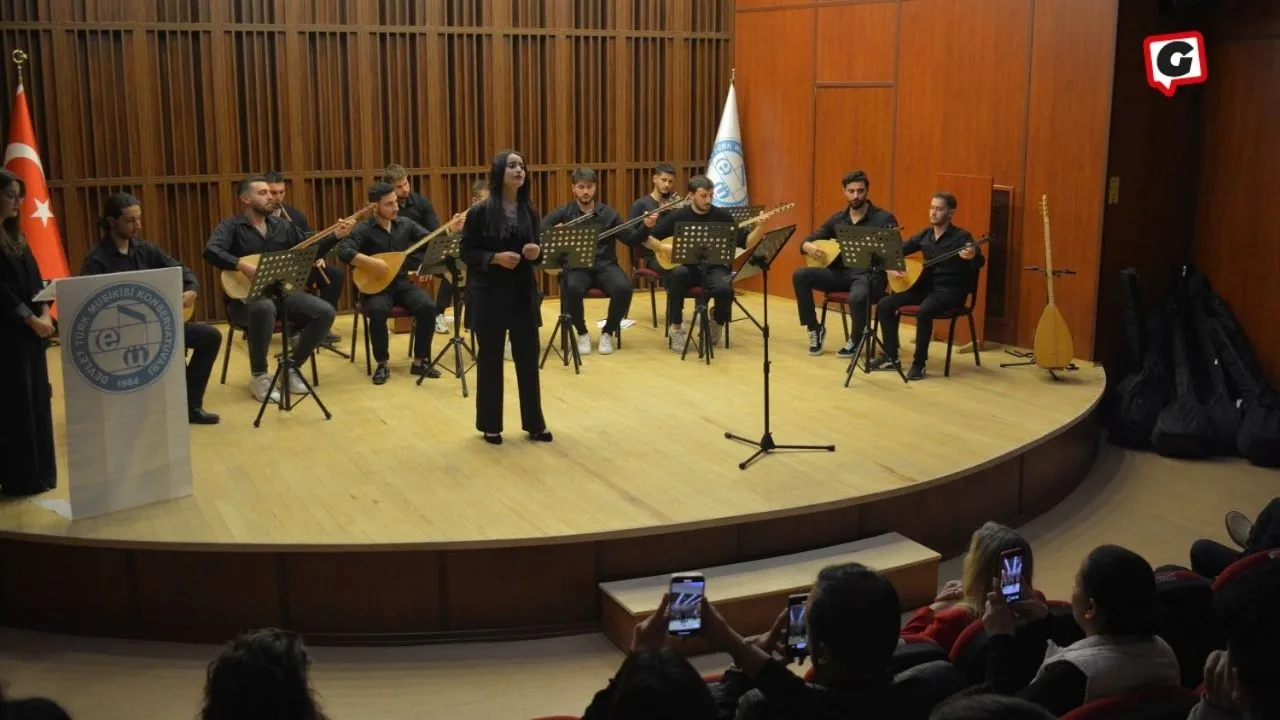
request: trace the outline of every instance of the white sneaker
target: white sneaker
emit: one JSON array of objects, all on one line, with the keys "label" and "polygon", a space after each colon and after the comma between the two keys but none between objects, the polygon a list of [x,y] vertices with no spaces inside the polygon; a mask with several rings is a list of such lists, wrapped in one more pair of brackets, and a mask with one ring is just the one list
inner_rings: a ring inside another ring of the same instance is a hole
[{"label": "white sneaker", "polygon": [[[261,402],[266,396],[271,384],[272,376],[265,373],[253,375],[249,387],[252,395],[256,401]],[[278,391],[272,388],[270,400],[272,402],[279,403],[281,399]]]},{"label": "white sneaker", "polygon": [[577,339],[578,351],[579,356],[585,356],[590,354],[592,349],[590,335],[587,333],[578,335]]},{"label": "white sneaker", "polygon": [[293,395],[301,396],[309,394],[310,391],[296,370],[290,370],[289,375],[289,392]]},{"label": "white sneaker", "polygon": [[512,361],[512,348],[509,340],[505,342],[504,351],[504,359],[508,361]]},{"label": "white sneaker", "polygon": [[672,351],[678,353],[683,353],[687,344],[688,340],[686,331],[682,328],[678,329],[674,327],[670,329],[669,338]]},{"label": "white sneaker", "polygon": [[718,323],[708,315],[709,338],[711,346],[719,346],[723,333],[723,325]]},{"label": "white sneaker", "polygon": [[599,354],[604,355],[610,354],[614,352],[613,337],[610,333],[605,333],[600,336],[598,344],[598,350]]},{"label": "white sneaker", "polygon": [[435,332],[439,334],[448,334],[450,331],[448,319],[442,314],[436,316],[435,323]]}]

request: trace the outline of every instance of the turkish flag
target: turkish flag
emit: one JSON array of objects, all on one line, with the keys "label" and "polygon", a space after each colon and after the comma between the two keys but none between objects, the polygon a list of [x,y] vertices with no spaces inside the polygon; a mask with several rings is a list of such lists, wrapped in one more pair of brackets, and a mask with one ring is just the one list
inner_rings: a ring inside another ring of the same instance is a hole
[{"label": "turkish flag", "polygon": [[51,201],[23,86],[19,83],[13,107],[10,133],[4,155],[4,167],[24,180],[26,193],[20,211],[20,227],[38,264],[42,277],[47,280],[69,277],[68,261],[51,207]]}]

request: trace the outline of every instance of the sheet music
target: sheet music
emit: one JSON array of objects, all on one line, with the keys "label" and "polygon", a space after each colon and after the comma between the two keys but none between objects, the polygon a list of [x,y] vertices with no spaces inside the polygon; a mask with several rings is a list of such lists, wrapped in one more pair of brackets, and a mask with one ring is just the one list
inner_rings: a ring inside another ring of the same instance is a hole
[{"label": "sheet music", "polygon": [[44,288],[32,298],[32,302],[52,302],[56,300],[56,285],[59,280],[52,280]]}]

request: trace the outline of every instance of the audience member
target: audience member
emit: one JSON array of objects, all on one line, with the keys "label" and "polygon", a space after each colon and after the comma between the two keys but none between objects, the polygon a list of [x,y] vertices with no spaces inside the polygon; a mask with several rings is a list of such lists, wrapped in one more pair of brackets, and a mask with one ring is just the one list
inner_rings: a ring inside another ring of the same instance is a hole
[{"label": "audience member", "polygon": [[325,720],[309,682],[310,657],[301,639],[296,634],[276,629],[262,629],[244,633],[226,646],[220,656],[209,665],[200,720]]},{"label": "audience member", "polygon": [[1191,711],[1188,720],[1225,720],[1229,719],[1260,720],[1280,717],[1280,652],[1280,623],[1275,614],[1280,605],[1280,563],[1272,562],[1243,572],[1215,591],[1214,614],[1226,637],[1228,650],[1212,653],[1205,665],[1205,692],[1199,705]]},{"label": "audience member", "polygon": [[988,694],[958,696],[939,705],[930,716],[929,720],[1052,720],[1055,716],[1034,703],[1019,698]]},{"label": "audience member", "polygon": [[[1142,557],[1122,547],[1103,545],[1092,551],[1077,573],[1071,599],[1073,616],[1086,638],[1047,656],[1034,680],[1026,688],[1013,687],[1007,678],[1017,675],[1016,656],[1012,651],[1015,623],[1012,611],[997,588],[988,595],[983,622],[990,641],[986,684],[1001,694],[1015,694],[1060,715],[1086,703],[1148,686],[1178,685],[1181,677],[1174,651],[1154,633],[1156,618],[1156,584],[1153,569]],[[1049,617],[1046,606],[1037,599],[1020,602],[1016,610],[1035,620]]]},{"label": "audience member", "polygon": [[1266,550],[1280,548],[1280,497],[1271,500],[1258,516],[1256,523],[1251,523],[1243,513],[1234,510],[1227,513],[1225,522],[1229,537],[1241,550],[1234,549],[1215,541],[1204,539],[1197,540],[1192,546],[1190,553],[1191,567],[1194,572],[1209,578],[1215,578],[1230,565],[1244,556]]},{"label": "audience member", "polygon": [[0,720],[71,720],[70,714],[55,702],[45,698],[29,698],[25,699],[0,700]]},{"label": "audience member", "polygon": [[1032,550],[1029,543],[1015,530],[995,522],[987,522],[972,534],[970,546],[963,563],[962,580],[948,582],[931,605],[917,611],[901,631],[902,636],[915,635],[928,637],[948,653],[963,630],[982,615],[986,596],[994,581],[1000,578],[1002,552],[1019,549],[1023,555],[1023,581],[1030,588],[1033,574]]}]

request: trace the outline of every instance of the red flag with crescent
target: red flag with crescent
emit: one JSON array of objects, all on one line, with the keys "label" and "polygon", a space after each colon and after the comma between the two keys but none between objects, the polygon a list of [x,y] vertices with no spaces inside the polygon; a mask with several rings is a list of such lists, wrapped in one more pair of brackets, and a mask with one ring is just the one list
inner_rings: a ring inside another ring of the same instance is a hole
[{"label": "red flag with crescent", "polygon": [[23,180],[26,193],[20,209],[20,227],[38,264],[42,277],[47,280],[69,277],[68,261],[51,205],[51,201],[23,86],[19,83],[14,102],[8,143],[5,150],[3,166]]}]

